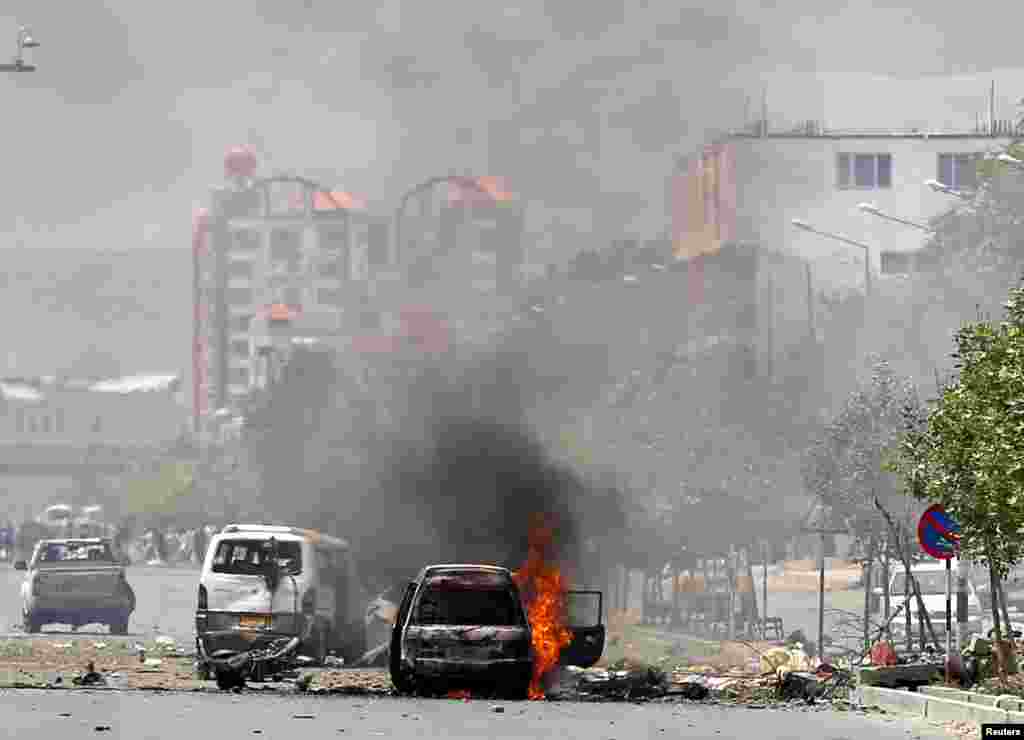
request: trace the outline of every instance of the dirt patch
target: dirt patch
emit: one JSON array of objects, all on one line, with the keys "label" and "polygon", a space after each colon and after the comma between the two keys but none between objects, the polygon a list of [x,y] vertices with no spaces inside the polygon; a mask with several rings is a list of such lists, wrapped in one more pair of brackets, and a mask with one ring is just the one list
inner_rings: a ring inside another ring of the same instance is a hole
[{"label": "dirt patch", "polygon": [[[90,663],[103,680],[99,685],[117,688],[174,689],[183,690],[201,688],[204,684],[195,679],[192,658],[154,643],[141,643],[129,640],[78,639],[68,640],[40,639],[0,640],[0,687],[43,686],[73,687],[75,679],[86,673]],[[145,657],[140,657],[138,645],[143,647]]]},{"label": "dirt patch", "polygon": [[[768,587],[769,593],[794,593],[817,592],[819,588],[820,573],[814,570],[804,571],[793,570],[777,576],[768,575]],[[862,575],[860,570],[834,570],[825,573],[825,591],[829,592],[850,590],[858,583]]]},{"label": "dirt patch", "polygon": [[343,670],[326,670],[316,672],[308,688],[315,693],[319,691],[335,693],[357,693],[390,694],[394,689],[387,669],[345,669]]}]

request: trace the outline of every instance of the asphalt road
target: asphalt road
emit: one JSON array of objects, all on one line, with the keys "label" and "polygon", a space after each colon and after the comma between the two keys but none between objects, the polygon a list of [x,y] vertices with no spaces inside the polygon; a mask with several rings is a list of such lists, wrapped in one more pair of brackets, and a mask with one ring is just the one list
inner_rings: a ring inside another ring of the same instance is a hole
[{"label": "asphalt road", "polygon": [[[127,577],[136,594],[136,610],[132,616],[129,628],[130,634],[142,636],[166,635],[175,638],[181,647],[191,647],[194,640],[194,612],[197,595],[199,570],[188,568],[133,566],[127,569]],[[24,571],[14,571],[10,564],[1,564],[0,569],[0,633],[8,635],[21,633],[21,613],[20,586],[24,578]],[[85,627],[78,634],[97,632],[106,633],[106,627]],[[66,632],[70,628],[59,626],[44,627],[44,632]]]},{"label": "asphalt road", "polygon": [[923,722],[844,713],[731,708],[693,704],[661,704],[509,702],[340,697],[316,698],[267,695],[163,694],[100,692],[0,691],[0,737],[27,738],[97,737],[142,739],[197,737],[278,739],[299,736],[304,740],[350,738],[586,738],[590,740],[622,740],[637,738],[782,739],[810,737],[825,740],[894,740],[952,738],[940,728]]}]

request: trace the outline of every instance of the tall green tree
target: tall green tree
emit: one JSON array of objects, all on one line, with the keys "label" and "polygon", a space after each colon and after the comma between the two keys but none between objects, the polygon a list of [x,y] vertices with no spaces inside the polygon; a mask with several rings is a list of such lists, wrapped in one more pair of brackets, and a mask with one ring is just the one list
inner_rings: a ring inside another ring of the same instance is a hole
[{"label": "tall green tree", "polygon": [[[979,321],[964,326],[955,335],[956,378],[945,387],[925,418],[913,426],[902,447],[898,466],[909,488],[918,497],[940,503],[961,526],[961,557],[988,565],[994,597],[1009,568],[1024,557],[1024,417],[1024,289],[1011,290],[1003,322]],[[993,598],[993,616],[997,639],[1001,639],[999,614]]]}]

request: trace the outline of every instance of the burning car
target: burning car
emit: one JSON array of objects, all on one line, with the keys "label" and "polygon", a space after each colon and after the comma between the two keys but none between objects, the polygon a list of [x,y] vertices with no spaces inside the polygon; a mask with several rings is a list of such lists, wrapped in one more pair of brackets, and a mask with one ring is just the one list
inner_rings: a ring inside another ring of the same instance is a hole
[{"label": "burning car", "polygon": [[[535,696],[539,678],[538,667],[549,669],[554,663],[544,645],[538,650],[538,641],[546,639],[546,625],[534,625],[514,574],[506,568],[488,565],[434,565],[423,569],[407,587],[400,605],[390,645],[390,673],[396,689],[403,694],[455,682],[487,685],[512,698]],[[591,623],[575,629],[560,625],[567,637],[555,650],[556,662],[560,651],[575,663],[590,666],[598,660],[603,650],[604,628],[600,620],[600,592],[566,592],[566,596],[597,596],[597,614],[591,612]],[[579,615],[580,609],[565,608],[566,613]]]}]

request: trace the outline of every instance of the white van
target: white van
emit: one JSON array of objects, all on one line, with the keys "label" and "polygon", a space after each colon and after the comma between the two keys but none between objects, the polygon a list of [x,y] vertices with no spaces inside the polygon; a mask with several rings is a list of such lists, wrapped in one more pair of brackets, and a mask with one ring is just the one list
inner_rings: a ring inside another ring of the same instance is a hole
[{"label": "white van", "polygon": [[314,664],[323,665],[330,650],[338,651],[349,663],[364,654],[366,646],[364,613],[367,601],[348,542],[310,530],[284,526],[230,524],[214,537],[208,547],[200,578],[196,616],[197,652],[203,679],[214,673],[221,688],[231,688],[244,682],[248,675],[265,676],[290,663],[298,655],[306,655]]},{"label": "white van", "polygon": [[[946,598],[946,565],[942,562],[934,561],[912,565],[911,572],[919,587],[923,601],[937,636],[945,636]],[[968,578],[968,609],[967,620],[969,633],[981,633],[983,615],[981,601],[970,578]],[[893,609],[904,600],[906,584],[905,572],[900,568],[892,574],[889,586],[890,601]],[[957,560],[951,563],[952,576],[951,591],[952,625],[955,632],[957,621]],[[918,630],[918,605],[911,588],[910,608],[913,630]],[[892,627],[897,633],[905,628],[905,619],[902,614],[893,621]]]}]

